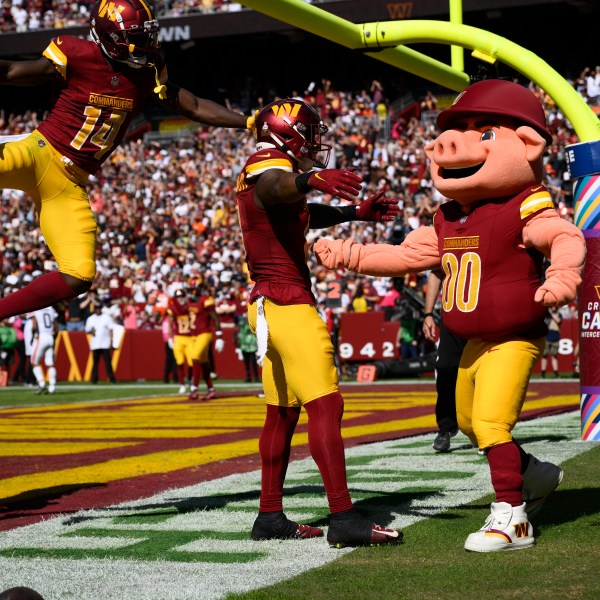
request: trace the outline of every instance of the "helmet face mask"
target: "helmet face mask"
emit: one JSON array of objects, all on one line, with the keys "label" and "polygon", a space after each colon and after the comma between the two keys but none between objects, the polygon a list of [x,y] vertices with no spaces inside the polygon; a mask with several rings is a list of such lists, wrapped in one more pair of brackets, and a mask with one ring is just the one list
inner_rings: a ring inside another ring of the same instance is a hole
[{"label": "helmet face mask", "polygon": [[94,5],[91,14],[91,36],[94,42],[98,44],[104,53],[109,59],[124,63],[134,68],[139,68],[147,65],[149,60],[159,47],[158,33],[159,29],[159,23],[154,17],[150,8],[143,0],[118,0],[114,2],[107,0],[101,0]]},{"label": "helmet face mask", "polygon": [[[305,159],[312,161],[314,165],[320,168],[326,168],[332,146],[321,143],[321,136],[328,131],[316,110],[304,101],[289,98],[272,102],[261,110],[256,119],[256,129],[257,143],[269,143],[292,158],[296,162]],[[318,156],[323,152],[325,156]]]}]

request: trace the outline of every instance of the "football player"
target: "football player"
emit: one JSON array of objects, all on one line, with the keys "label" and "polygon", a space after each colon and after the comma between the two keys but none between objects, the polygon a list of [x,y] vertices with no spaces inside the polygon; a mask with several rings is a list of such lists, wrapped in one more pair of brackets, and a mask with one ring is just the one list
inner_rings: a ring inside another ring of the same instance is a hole
[{"label": "football player", "polygon": [[[31,357],[31,362],[38,387],[35,393],[38,395],[43,394],[54,394],[56,385],[57,373],[56,373],[54,352],[55,338],[58,332],[58,312],[52,307],[47,307],[33,312],[32,323],[33,347]],[[48,372],[48,384],[47,386],[42,365],[42,360]]]},{"label": "football player", "polygon": [[189,352],[192,362],[192,380],[190,400],[195,400],[199,398],[198,386],[200,378],[200,372],[207,387],[207,394],[202,398],[204,401],[214,399],[216,394],[211,374],[211,366],[209,358],[209,351],[213,338],[213,330],[215,338],[215,350],[220,353],[224,348],[224,342],[220,322],[215,309],[215,300],[212,296],[201,293],[201,289],[196,288],[191,294],[192,298],[189,309],[191,317],[191,332],[193,340],[189,348]]},{"label": "football player", "polygon": [[[338,373],[334,363],[334,349],[326,326],[317,310],[306,259],[307,245],[305,235],[307,228],[322,228],[353,220],[393,221],[398,211],[397,200],[382,198],[382,192],[358,204],[354,203],[361,190],[362,179],[350,170],[326,168],[331,147],[320,142],[327,129],[314,108],[298,99],[282,99],[267,105],[256,117],[257,150],[247,161],[237,181],[237,203],[250,276],[254,283],[248,313],[250,326],[257,333],[259,361],[263,361],[263,385],[267,405],[266,418],[258,443],[262,464],[262,479],[259,512],[250,535],[256,540],[318,537],[324,535],[322,529],[288,520],[283,511],[283,486],[289,459],[292,436],[303,406],[307,412],[309,448],[323,479],[331,514],[327,538],[333,547],[396,543],[402,539],[401,532],[372,523],[354,509],[347,485],[341,425],[344,402],[339,390]],[[306,193],[317,190],[350,202],[346,207],[306,202]]]},{"label": "football player", "polygon": [[177,289],[168,303],[167,314],[169,321],[169,344],[172,348],[176,364],[179,384],[179,394],[184,394],[186,391],[186,366],[191,368],[193,365],[191,357],[191,347],[193,342],[192,331],[192,315],[190,312],[190,306],[186,292],[182,289]]},{"label": "football player", "polygon": [[31,134],[0,140],[0,188],[20,189],[31,196],[35,204],[44,238],[58,265],[58,271],[45,274],[28,285],[0,300],[0,319],[45,307],[88,291],[95,276],[96,225],[86,191],[89,175],[95,173],[121,142],[130,123],[145,100],[152,98],[165,107],[192,120],[215,126],[238,128],[252,127],[253,120],[206,99],[202,99],[168,81],[166,65],[160,54],[158,36],[159,24],[145,0],[100,0],[91,10],[91,41],[67,35],[53,38],[40,59],[31,61],[0,61],[0,84],[28,86],[54,81],[58,88],[57,100],[46,119]]}]

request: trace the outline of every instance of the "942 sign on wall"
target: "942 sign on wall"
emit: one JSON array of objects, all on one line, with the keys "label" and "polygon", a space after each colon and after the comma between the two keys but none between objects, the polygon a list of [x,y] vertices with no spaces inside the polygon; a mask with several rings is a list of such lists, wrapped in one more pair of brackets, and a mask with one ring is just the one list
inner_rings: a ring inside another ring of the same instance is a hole
[{"label": "942 sign on wall", "polygon": [[398,359],[399,355],[396,342],[399,326],[397,321],[393,322],[385,321],[383,312],[379,311],[364,313],[345,313],[341,315],[338,353],[340,358],[345,361],[357,361],[364,362],[382,360]]}]

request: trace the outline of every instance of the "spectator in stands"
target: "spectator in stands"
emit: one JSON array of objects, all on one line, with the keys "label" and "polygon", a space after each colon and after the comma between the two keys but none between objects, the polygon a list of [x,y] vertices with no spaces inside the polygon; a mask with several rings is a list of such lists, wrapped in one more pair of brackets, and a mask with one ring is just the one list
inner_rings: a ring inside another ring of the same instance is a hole
[{"label": "spectator in stands", "polygon": [[[254,540],[322,537],[322,529],[288,520],[283,511],[283,487],[290,454],[292,437],[303,405],[308,415],[309,449],[321,472],[331,513],[328,540],[331,546],[374,545],[399,542],[402,533],[371,523],[354,509],[346,481],[344,447],[340,429],[343,410],[343,399],[339,391],[331,338],[317,310],[306,260],[306,227],[323,228],[354,219],[373,220],[393,219],[398,209],[396,201],[383,199],[381,193],[366,199],[362,204],[338,207],[306,202],[305,195],[314,189],[352,203],[360,191],[362,180],[349,170],[326,169],[330,147],[321,144],[321,135],[327,131],[317,111],[305,102],[288,98],[267,105],[257,116],[257,149],[245,163],[237,184],[237,202],[250,276],[256,283],[252,290],[248,313],[250,325],[258,335],[259,363],[263,361],[263,386],[267,404],[266,418],[259,442],[262,465],[262,480],[259,512],[250,534]],[[314,165],[325,170],[312,171]]]},{"label": "spectator in stands", "polygon": [[87,293],[83,293],[76,297],[69,299],[67,306],[68,315],[67,324],[67,331],[84,331],[85,323],[90,314],[90,304],[94,295]]},{"label": "spectator in stands", "polygon": [[[165,63],[158,51],[158,24],[145,0],[121,0],[117,22],[114,4],[98,1],[91,11],[91,41],[66,35],[55,37],[37,61],[0,61],[0,84],[30,85],[56,81],[63,85],[53,109],[35,131],[26,137],[3,144],[0,162],[0,187],[24,190],[33,197],[43,236],[57,263],[58,270],[50,272],[0,300],[0,319],[54,304],[88,291],[96,273],[95,254],[96,224],[85,189],[89,178],[116,149],[143,101],[151,98],[190,119],[211,125],[238,128],[252,127],[253,120],[208,100],[198,98],[186,90],[168,82]],[[91,87],[90,70],[94,73]]]}]

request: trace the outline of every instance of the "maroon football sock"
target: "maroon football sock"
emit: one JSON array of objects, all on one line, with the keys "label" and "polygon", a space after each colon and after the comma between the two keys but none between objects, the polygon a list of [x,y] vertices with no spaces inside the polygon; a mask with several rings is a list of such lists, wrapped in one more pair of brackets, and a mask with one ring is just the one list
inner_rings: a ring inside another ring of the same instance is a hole
[{"label": "maroon football sock", "polygon": [[185,363],[181,365],[177,365],[177,369],[178,381],[181,387],[185,384],[185,371],[186,367]]},{"label": "maroon football sock", "polygon": [[9,317],[30,312],[53,305],[60,301],[75,297],[77,294],[70,289],[59,271],[54,271],[40,276],[36,278],[28,285],[8,295],[4,298],[0,299],[0,321]]},{"label": "maroon football sock", "polygon": [[521,472],[521,458],[518,445],[514,442],[508,442],[493,447],[488,450],[486,454],[490,469],[492,483],[496,496],[496,502],[506,502],[514,506],[520,506],[523,502],[523,497],[522,492],[523,480]]},{"label": "maroon football sock", "polygon": [[210,364],[207,362],[203,363],[201,363],[202,375],[205,382],[209,390],[213,388],[214,386],[211,376],[211,373]]},{"label": "maroon football sock", "polygon": [[199,362],[197,361],[193,361],[192,370],[192,386],[196,388],[198,387],[200,378],[201,366]]},{"label": "maroon football sock", "polygon": [[335,392],[311,401],[304,405],[308,416],[308,430],[309,450],[319,469],[324,484],[331,514],[349,510],[353,507],[348,488],[346,476],[345,455],[343,440],[341,433],[341,424],[344,406],[343,398],[339,392]]},{"label": "maroon football sock", "polygon": [[262,464],[260,501],[259,512],[273,512],[283,510],[283,487],[289,461],[292,437],[300,414],[300,409],[281,407],[267,404],[266,419],[259,440],[259,450]]}]

